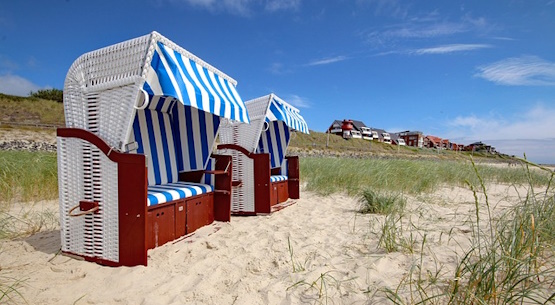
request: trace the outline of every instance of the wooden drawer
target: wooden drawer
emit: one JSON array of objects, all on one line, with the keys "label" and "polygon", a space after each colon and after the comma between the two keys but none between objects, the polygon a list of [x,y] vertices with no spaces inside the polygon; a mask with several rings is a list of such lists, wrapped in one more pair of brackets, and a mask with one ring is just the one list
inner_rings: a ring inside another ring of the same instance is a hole
[{"label": "wooden drawer", "polygon": [[175,205],[167,205],[162,207],[152,209],[147,212],[147,249],[151,249],[162,245],[167,242],[175,239]]},{"label": "wooden drawer", "polygon": [[186,200],[187,218],[187,234],[191,233],[203,226],[210,224],[214,221],[214,203],[213,201],[214,197],[213,193],[196,196],[195,198]]},{"label": "wooden drawer", "polygon": [[287,201],[288,197],[289,199],[288,186],[288,181],[282,181],[277,183],[277,203],[281,203]]}]

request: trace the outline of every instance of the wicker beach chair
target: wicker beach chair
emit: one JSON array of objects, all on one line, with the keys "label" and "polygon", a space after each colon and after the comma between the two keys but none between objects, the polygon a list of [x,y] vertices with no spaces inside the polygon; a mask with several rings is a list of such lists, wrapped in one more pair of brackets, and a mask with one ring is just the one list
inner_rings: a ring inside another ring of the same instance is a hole
[{"label": "wicker beach chair", "polygon": [[250,124],[235,124],[222,128],[220,135],[221,143],[218,147],[221,154],[232,156],[233,163],[232,202],[231,210],[233,214],[253,215],[260,213],[270,213],[275,205],[285,202],[288,198],[299,199],[299,161],[297,156],[286,157],[286,152],[291,136],[291,131],[309,132],[307,124],[297,109],[273,94],[261,97],[245,102],[251,122]]},{"label": "wicker beach chair", "polygon": [[230,221],[231,157],[212,154],[212,149],[220,127],[233,121],[249,123],[247,109],[235,88],[236,82],[231,78],[156,32],[147,35],[84,54],[75,61],[69,70],[64,84],[64,106],[66,127],[57,130],[59,185],[62,251],[105,265],[118,266],[147,265],[147,250],[180,237],[216,220]]}]

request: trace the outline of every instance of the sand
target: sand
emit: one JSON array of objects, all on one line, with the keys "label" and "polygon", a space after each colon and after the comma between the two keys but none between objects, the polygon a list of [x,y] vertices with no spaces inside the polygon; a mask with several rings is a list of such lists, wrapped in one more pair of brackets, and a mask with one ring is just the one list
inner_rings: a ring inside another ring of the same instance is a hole
[{"label": "sand", "polygon": [[[0,252],[0,284],[7,285],[18,279],[17,290],[29,304],[302,304],[388,304],[381,290],[385,287],[394,289],[420,259],[421,240],[426,236],[422,262],[426,272],[446,277],[451,275],[464,248],[468,247],[471,236],[471,218],[474,213],[474,196],[467,188],[447,187],[430,194],[407,197],[407,212],[403,218],[404,238],[409,246],[390,253],[378,248],[379,228],[385,216],[356,214],[358,203],[356,199],[340,194],[323,197],[304,191],[294,205],[269,215],[250,217],[233,217],[230,223],[216,222],[200,229],[191,236],[149,251],[148,267],[106,267],[57,254],[60,248],[59,228],[56,221],[58,206],[56,201],[15,204],[6,212],[23,220],[30,215],[45,215],[40,232],[19,239],[2,241]],[[497,213],[518,201],[518,194],[513,187],[501,185],[488,185],[489,200]],[[12,294],[14,303],[23,303],[22,297]],[[20,224],[20,230],[25,230],[27,224]]]}]

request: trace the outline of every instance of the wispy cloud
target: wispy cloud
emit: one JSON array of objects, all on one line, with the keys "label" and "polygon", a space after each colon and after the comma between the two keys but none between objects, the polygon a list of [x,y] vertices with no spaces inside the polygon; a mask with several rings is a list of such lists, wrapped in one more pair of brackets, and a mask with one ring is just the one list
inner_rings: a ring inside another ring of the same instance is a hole
[{"label": "wispy cloud", "polygon": [[265,5],[265,10],[271,12],[286,10],[296,10],[299,8],[300,4],[300,0],[268,0]]},{"label": "wispy cloud", "polygon": [[307,64],[309,66],[324,65],[338,62],[343,61],[349,59],[349,57],[345,56],[338,56],[334,57],[328,58],[323,59],[315,60]]},{"label": "wispy cloud", "polygon": [[388,36],[403,38],[431,38],[443,36],[447,36],[468,31],[468,27],[462,23],[458,23],[445,22],[428,25],[419,25],[411,24],[395,29],[388,30],[383,33]]},{"label": "wispy cloud", "polygon": [[212,12],[224,12],[229,13],[235,15],[247,16],[251,14],[251,10],[250,5],[252,2],[252,0],[169,0],[175,3],[183,2],[192,6],[197,7],[208,10]]},{"label": "wispy cloud", "polygon": [[291,94],[293,95],[290,95],[286,96],[286,101],[292,105],[298,108],[310,108],[311,105],[309,101],[305,98],[303,98],[297,95]]},{"label": "wispy cloud", "polygon": [[275,62],[271,64],[267,70],[271,73],[275,75],[282,75],[287,74],[292,72],[292,69],[288,66],[280,62]]},{"label": "wispy cloud", "polygon": [[491,48],[491,45],[483,44],[451,44],[449,45],[444,45],[435,47],[418,49],[413,51],[413,54],[421,55],[428,54],[443,54],[464,51],[470,51],[487,48]]},{"label": "wispy cloud", "polygon": [[484,116],[469,115],[467,116],[460,116],[446,123],[448,131],[445,138],[455,139],[466,144],[475,141],[483,141],[496,147],[498,151],[508,154],[520,156],[525,152],[529,158],[538,162],[555,162],[555,156],[552,149],[545,151],[546,147],[555,148],[555,115],[555,106],[546,106],[542,104],[538,104],[521,114],[514,115],[510,117],[505,117],[493,114]]},{"label": "wispy cloud", "polygon": [[470,31],[471,27],[468,23],[461,22],[457,23],[451,22],[424,21],[426,22],[415,21],[407,23],[392,25],[382,29],[374,29],[370,31],[363,32],[362,36],[365,42],[376,48],[386,48],[397,45],[401,42],[408,39],[415,40],[419,40],[450,36]]},{"label": "wispy cloud", "polygon": [[536,86],[555,86],[555,63],[544,60],[536,56],[523,56],[519,57],[506,59],[484,66],[478,67],[479,72],[474,75],[502,85],[512,85],[517,86],[521,85]]},{"label": "wispy cloud", "polygon": [[299,8],[301,0],[265,0],[261,1],[253,0],[167,0],[174,4],[185,4],[194,7],[207,10],[213,13],[227,13],[229,14],[247,17],[252,15],[257,11],[262,9],[268,12],[274,12],[288,10],[295,10]]},{"label": "wispy cloud", "polygon": [[408,16],[404,18],[405,22],[369,29],[360,33],[363,40],[374,48],[397,48],[409,41],[423,41],[438,38],[449,37],[469,33],[473,33],[479,36],[482,36],[495,30],[496,26],[492,24],[484,17],[475,17],[468,13],[460,16],[456,19],[449,19],[436,10],[428,13]]},{"label": "wispy cloud", "polygon": [[36,91],[41,88],[39,86],[24,78],[16,75],[6,74],[8,75],[0,75],[0,92],[11,95],[22,96],[28,96],[31,91]]},{"label": "wispy cloud", "polygon": [[397,18],[405,18],[408,14],[409,5],[401,1],[397,0],[357,0],[356,3],[359,7],[369,7],[374,10],[374,14],[377,16],[387,16]]}]

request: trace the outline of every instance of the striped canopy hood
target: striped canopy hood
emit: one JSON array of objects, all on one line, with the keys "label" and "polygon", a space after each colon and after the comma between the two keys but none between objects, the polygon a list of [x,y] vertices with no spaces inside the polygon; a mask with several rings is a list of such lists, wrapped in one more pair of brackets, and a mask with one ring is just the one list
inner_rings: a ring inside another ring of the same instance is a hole
[{"label": "striped canopy hood", "polygon": [[[265,126],[262,131],[258,140],[258,144],[256,148],[256,153],[266,153],[270,154],[270,162],[272,168],[282,167],[283,163],[290,140],[291,130],[297,131],[308,134],[309,132],[308,126],[304,118],[300,115],[300,111],[272,93],[265,97],[252,100],[255,104],[264,101],[268,104],[264,120]],[[246,101],[247,107],[251,101]]]}]

